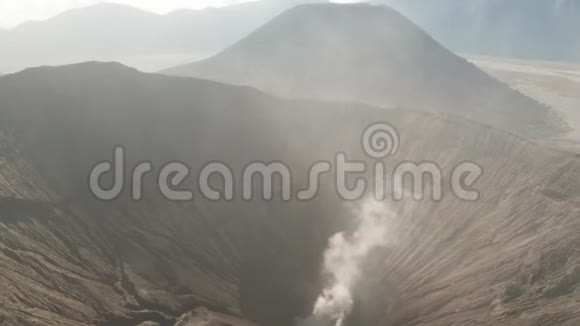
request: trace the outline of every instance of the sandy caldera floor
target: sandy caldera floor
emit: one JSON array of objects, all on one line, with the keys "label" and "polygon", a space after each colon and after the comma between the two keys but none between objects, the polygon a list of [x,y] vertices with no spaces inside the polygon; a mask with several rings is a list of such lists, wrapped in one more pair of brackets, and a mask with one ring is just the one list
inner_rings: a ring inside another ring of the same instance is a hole
[{"label": "sandy caldera floor", "polygon": [[465,55],[466,59],[475,64],[488,73],[528,96],[551,107],[561,114],[562,118],[569,126],[571,130],[565,134],[550,141],[550,143],[569,150],[580,151],[580,64],[524,60],[472,55]]}]

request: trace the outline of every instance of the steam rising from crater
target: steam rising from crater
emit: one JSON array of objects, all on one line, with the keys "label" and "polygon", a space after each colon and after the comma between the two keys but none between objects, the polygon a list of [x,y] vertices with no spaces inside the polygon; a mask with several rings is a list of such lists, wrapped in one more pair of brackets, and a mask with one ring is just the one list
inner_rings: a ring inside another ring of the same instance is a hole
[{"label": "steam rising from crater", "polygon": [[390,227],[395,216],[394,212],[384,203],[371,199],[366,199],[359,208],[355,210],[357,222],[357,228],[351,233],[342,232],[332,236],[329,240],[329,246],[324,255],[323,273],[328,277],[328,283],[319,296],[315,303],[312,315],[308,320],[302,321],[299,325],[304,326],[325,325],[343,326],[345,320],[352,310],[354,302],[353,291],[361,278],[362,268],[370,254],[375,249],[387,246],[393,239]]}]

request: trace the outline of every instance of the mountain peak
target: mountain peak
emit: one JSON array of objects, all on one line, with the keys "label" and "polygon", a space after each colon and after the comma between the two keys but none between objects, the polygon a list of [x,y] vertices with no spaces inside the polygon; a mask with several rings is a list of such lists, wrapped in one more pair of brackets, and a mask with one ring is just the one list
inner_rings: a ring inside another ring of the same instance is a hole
[{"label": "mountain peak", "polygon": [[316,15],[324,15],[318,17],[324,19],[338,18],[343,16],[347,16],[354,20],[356,17],[360,17],[362,15],[374,17],[397,16],[401,16],[394,9],[384,4],[376,2],[339,3],[327,2],[322,2],[318,3],[309,3],[297,5],[285,12],[282,16],[305,15],[313,16]]},{"label": "mountain peak", "polygon": [[494,126],[528,134],[535,132],[537,121],[550,121],[548,108],[514,91],[495,80],[472,64],[448,50],[409,20],[390,7],[374,3],[337,4],[333,3],[299,5],[282,14],[230,48],[207,60],[166,70],[168,74],[182,75],[253,87],[285,97],[308,98],[362,102],[382,107],[403,106],[429,111],[443,111],[478,119]]},{"label": "mountain peak", "polygon": [[102,2],[89,6],[75,9],[65,12],[62,14],[53,18],[53,19],[64,18],[72,16],[102,16],[108,19],[119,16],[122,17],[138,15],[143,16],[154,16],[157,14],[147,11],[143,10],[139,8],[124,4]]},{"label": "mountain peak", "polygon": [[63,24],[63,22],[82,22],[86,23],[93,19],[102,19],[106,20],[120,18],[121,19],[134,16],[155,16],[156,14],[128,5],[113,3],[98,3],[93,5],[68,10],[47,19],[27,21],[11,29],[7,30],[9,32],[26,30],[40,26],[46,26],[46,24]]}]

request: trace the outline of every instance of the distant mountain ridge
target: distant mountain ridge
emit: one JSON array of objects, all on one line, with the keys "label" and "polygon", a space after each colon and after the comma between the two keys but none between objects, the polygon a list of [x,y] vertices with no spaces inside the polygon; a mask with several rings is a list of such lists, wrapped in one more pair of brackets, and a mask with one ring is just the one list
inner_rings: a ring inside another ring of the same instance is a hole
[{"label": "distant mountain ridge", "polygon": [[447,50],[419,28],[394,10],[381,4],[310,4],[295,7],[285,12],[244,39],[213,57],[203,61],[177,67],[164,71],[169,74],[202,78],[240,85],[252,86],[267,92],[288,97],[328,99],[361,102],[382,106],[399,106],[451,112],[498,127],[527,135],[546,135],[559,130],[560,123],[550,109],[515,91],[494,79],[470,63]]},{"label": "distant mountain ridge", "polygon": [[141,69],[154,71],[196,58],[203,58],[223,49],[253,31],[273,17],[296,4],[308,2],[310,0],[269,0],[267,1],[250,2],[219,8],[210,8],[202,10],[180,10],[164,15],[158,15],[125,5],[103,3],[89,7],[69,11],[47,20],[27,22],[9,30],[0,31],[0,72],[9,73],[31,67],[47,65],[60,65],[90,61],[119,61]]},{"label": "distant mountain ridge", "polygon": [[[279,14],[296,5],[307,3],[324,3],[328,0],[262,0],[217,8],[198,10],[180,10],[164,15],[158,15],[128,6],[115,4],[102,4],[69,11],[48,20],[28,22],[9,30],[0,29],[0,73],[11,73],[30,67],[49,65],[61,65],[95,60],[104,61],[117,61],[147,71],[157,71],[180,64],[209,57],[246,36]],[[580,28],[580,6],[577,0],[544,1],[540,0],[514,0],[510,1],[486,0],[463,1],[453,0],[432,1],[412,0],[377,0],[373,3],[388,4],[407,16],[444,45],[454,51],[549,60],[580,61],[580,37],[577,32]]]},{"label": "distant mountain ridge", "polygon": [[580,62],[580,0],[558,0],[554,1],[538,0],[472,0],[468,1],[454,0],[425,1],[421,0],[382,0],[408,17],[445,45],[455,51],[499,56],[541,60],[559,60]]}]

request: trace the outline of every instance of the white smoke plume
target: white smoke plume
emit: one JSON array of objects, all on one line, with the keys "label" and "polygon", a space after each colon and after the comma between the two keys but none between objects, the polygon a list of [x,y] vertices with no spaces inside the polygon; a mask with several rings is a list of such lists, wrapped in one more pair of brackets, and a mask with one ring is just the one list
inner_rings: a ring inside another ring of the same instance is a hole
[{"label": "white smoke plume", "polygon": [[384,203],[371,199],[366,199],[356,212],[357,228],[353,233],[338,233],[330,238],[328,247],[324,255],[324,274],[328,276],[328,283],[316,301],[311,318],[301,323],[302,326],[327,325],[342,326],[346,318],[350,313],[354,305],[353,291],[361,277],[362,267],[370,253],[377,248],[387,246],[393,239],[389,227],[396,214]]}]

